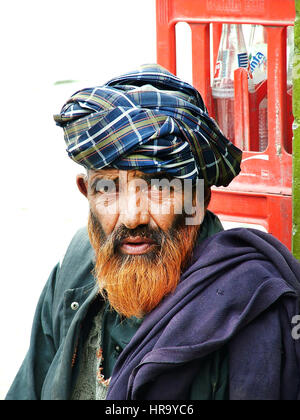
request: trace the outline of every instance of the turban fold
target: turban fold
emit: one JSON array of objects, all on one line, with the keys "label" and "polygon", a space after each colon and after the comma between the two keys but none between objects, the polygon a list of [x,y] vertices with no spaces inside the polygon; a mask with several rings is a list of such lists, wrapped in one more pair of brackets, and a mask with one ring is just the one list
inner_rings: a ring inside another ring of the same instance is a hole
[{"label": "turban fold", "polygon": [[136,169],[149,173],[166,172],[177,178],[195,179],[201,178],[210,186],[227,186],[240,171],[242,152],[223,135],[216,123],[208,114],[200,94],[194,87],[176,77],[160,66],[156,65],[146,65],[138,70],[113,79],[102,86],[84,89],[77,92],[67,101],[59,114],[54,116],[57,125],[63,127],[68,155],[76,162],[89,169],[117,168],[123,170]]}]

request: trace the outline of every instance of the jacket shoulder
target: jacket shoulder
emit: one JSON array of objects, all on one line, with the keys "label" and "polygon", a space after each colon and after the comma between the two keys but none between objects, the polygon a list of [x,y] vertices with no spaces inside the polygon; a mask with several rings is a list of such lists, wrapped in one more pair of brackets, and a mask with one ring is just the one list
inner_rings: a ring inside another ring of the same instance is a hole
[{"label": "jacket shoulder", "polygon": [[63,284],[64,289],[70,289],[85,286],[93,281],[93,277],[92,273],[94,266],[94,251],[90,243],[87,228],[83,227],[77,231],[72,239],[60,264],[58,283]]}]

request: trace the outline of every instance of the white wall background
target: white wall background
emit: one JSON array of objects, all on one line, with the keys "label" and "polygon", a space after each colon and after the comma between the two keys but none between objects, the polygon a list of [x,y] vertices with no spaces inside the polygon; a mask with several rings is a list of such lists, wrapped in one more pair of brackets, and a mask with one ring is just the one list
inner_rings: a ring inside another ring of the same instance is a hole
[{"label": "white wall background", "polygon": [[[79,88],[104,83],[113,77],[135,68],[141,64],[156,61],[155,0],[53,0],[49,1],[33,0],[1,1],[0,12],[1,65],[0,69],[1,163],[1,209],[0,226],[2,248],[1,252],[0,355],[0,399],[3,399],[22,361],[28,347],[32,320],[37,300],[50,272],[76,230],[86,223],[88,211],[87,204],[75,186],[75,176],[82,169],[67,157],[61,128],[55,126],[52,115],[59,111],[65,100]],[[74,84],[55,85],[55,82],[68,79],[77,80]]]}]

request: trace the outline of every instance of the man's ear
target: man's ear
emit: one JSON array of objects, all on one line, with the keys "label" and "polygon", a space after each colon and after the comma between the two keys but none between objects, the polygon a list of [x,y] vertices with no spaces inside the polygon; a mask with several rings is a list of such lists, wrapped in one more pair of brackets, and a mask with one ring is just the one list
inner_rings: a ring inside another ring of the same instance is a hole
[{"label": "man's ear", "polygon": [[87,175],[83,174],[79,174],[78,176],[77,174],[76,180],[77,186],[80,192],[86,197],[87,197],[88,193],[88,179]]}]

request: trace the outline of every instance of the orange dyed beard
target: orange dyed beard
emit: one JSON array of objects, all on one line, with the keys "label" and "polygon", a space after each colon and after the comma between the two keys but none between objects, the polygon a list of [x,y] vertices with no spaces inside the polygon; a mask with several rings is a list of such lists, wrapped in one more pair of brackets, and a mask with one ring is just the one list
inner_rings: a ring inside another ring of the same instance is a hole
[{"label": "orange dyed beard", "polygon": [[[140,227],[130,230],[123,225],[106,238],[101,225],[95,216],[90,212],[88,227],[90,240],[95,252],[96,259],[95,268],[95,275],[99,285],[100,292],[109,302],[111,306],[120,314],[128,318],[133,316],[140,318],[155,308],[164,297],[176,289],[182,272],[186,266],[191,256],[200,226],[184,226],[184,217],[177,217],[171,229],[167,232],[152,230],[147,227]],[[119,242],[129,236],[144,236],[153,238],[156,243],[153,250],[143,255],[124,255],[119,252]]]}]

